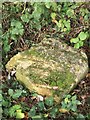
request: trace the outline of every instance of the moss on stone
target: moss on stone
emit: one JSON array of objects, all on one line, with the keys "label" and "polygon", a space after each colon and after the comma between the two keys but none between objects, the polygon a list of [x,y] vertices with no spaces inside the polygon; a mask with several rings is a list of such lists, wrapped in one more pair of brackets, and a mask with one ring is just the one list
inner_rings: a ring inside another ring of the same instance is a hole
[{"label": "moss on stone", "polygon": [[[59,43],[59,41],[55,42],[56,40],[51,39],[51,42],[48,41],[48,40],[42,44],[40,44],[37,46],[23,52],[19,53],[12,58],[10,60],[7,64],[6,67],[7,68],[9,72],[14,68],[16,68],[16,78],[20,81],[31,91],[35,90],[38,94],[49,96],[49,95],[52,96],[52,93],[55,98],[56,99],[64,97],[62,96],[64,95],[71,91],[74,86],[76,85],[75,80],[77,80],[76,82],[78,83],[88,71],[88,66],[87,62],[83,59],[84,57],[87,61],[87,57],[85,56],[82,57],[82,54],[78,52],[74,51],[74,49],[68,46],[66,46],[66,44]],[[65,45],[66,47],[62,46]],[[83,72],[83,76],[82,74]]]},{"label": "moss on stone", "polygon": [[[47,70],[48,72],[48,76],[46,77],[42,77],[41,79],[41,73],[39,74],[33,70],[32,71],[32,67],[29,67],[28,75],[27,75],[32,82],[40,84],[46,84],[51,86],[51,87],[55,86],[59,86],[57,87],[62,91],[66,90],[64,89],[69,89],[71,84],[74,82],[75,78],[75,76],[68,70],[64,70],[64,73],[62,70],[61,72],[56,70],[55,71],[51,71]],[[43,69],[43,75],[45,71],[43,68],[42,71]],[[39,72],[39,69],[38,70]]]}]

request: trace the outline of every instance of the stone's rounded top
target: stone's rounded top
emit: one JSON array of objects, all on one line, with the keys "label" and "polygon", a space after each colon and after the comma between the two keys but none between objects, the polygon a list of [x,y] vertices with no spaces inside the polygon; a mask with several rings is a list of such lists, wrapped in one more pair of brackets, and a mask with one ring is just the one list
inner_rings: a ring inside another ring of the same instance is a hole
[{"label": "stone's rounded top", "polygon": [[43,95],[44,96],[54,96],[55,100],[56,101],[60,100],[63,96],[64,95],[70,92],[80,81],[87,73],[88,71],[88,62],[86,54],[81,50],[77,50],[72,47],[69,46],[63,42],[60,41],[53,38],[44,38],[42,42],[34,46],[29,50],[24,51],[20,53],[19,53],[10,59],[10,60],[6,65],[7,70],[10,71],[13,69],[16,69],[16,76],[17,80],[21,81],[30,91],[34,91],[33,90],[39,94]]}]

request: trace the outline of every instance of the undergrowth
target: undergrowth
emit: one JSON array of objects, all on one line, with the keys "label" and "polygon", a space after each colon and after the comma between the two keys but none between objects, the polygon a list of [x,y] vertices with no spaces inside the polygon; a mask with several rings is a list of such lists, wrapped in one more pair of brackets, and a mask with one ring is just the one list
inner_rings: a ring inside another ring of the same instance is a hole
[{"label": "undergrowth", "polygon": [[[89,17],[90,19],[90,11],[89,2],[85,3],[83,2],[76,2],[78,3],[72,2],[31,2],[33,3],[27,2],[26,3],[17,1],[15,2],[6,2],[2,3],[2,24],[0,24],[2,28],[2,36],[1,34],[2,43],[0,43],[2,46],[2,58],[3,62],[1,66],[2,66],[3,71],[6,73],[5,69],[5,65],[8,60],[15,54],[21,51],[28,49],[34,44],[38,43],[45,37],[53,37],[58,38],[77,49],[78,49],[85,46],[85,45],[90,46],[89,40],[90,38],[90,29],[89,31],[90,25],[89,21],[90,23]],[[2,113],[2,120],[18,119],[22,119],[22,118],[26,120],[29,119],[36,120],[36,119],[40,120],[57,119],[60,117],[64,119],[71,119],[78,120],[79,118],[84,120],[85,119],[90,119],[90,114],[84,115],[79,112],[81,111],[78,111],[78,107],[81,103],[78,99],[76,95],[71,93],[64,98],[60,105],[55,105],[54,101],[52,97],[48,98],[45,98],[36,94],[37,93],[29,93],[27,89],[26,89],[12,77],[11,77],[9,81],[6,76],[2,81],[1,89],[0,102],[2,101],[2,105],[3,110],[0,109]]]}]

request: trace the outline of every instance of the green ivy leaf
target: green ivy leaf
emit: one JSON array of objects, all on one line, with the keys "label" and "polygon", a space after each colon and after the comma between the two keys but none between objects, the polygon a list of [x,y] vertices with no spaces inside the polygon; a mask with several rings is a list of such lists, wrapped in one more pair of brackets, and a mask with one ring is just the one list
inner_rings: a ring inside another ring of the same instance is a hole
[{"label": "green ivy leaf", "polygon": [[59,22],[56,23],[58,27],[59,28],[63,29],[64,27],[64,25],[61,18],[59,21]]},{"label": "green ivy leaf", "polygon": [[72,43],[77,43],[79,40],[78,36],[77,38],[73,38],[69,41]]},{"label": "green ivy leaf", "polygon": [[6,44],[8,45],[4,45],[4,51],[6,52],[10,51],[10,45]]},{"label": "green ivy leaf", "polygon": [[66,104],[70,102],[70,101],[67,97],[64,99],[65,103]]},{"label": "green ivy leaf", "polygon": [[87,21],[89,20],[89,14],[88,14],[84,16],[84,20]]},{"label": "green ivy leaf", "polygon": [[14,92],[13,89],[9,89],[8,92],[9,95],[12,96],[13,96]]},{"label": "green ivy leaf", "polygon": [[20,21],[16,21],[16,23],[15,27],[19,29],[24,27],[23,26],[21,22]]},{"label": "green ivy leaf", "polygon": [[17,38],[15,34],[13,34],[12,36],[11,34],[11,39],[17,41]]},{"label": "green ivy leaf", "polygon": [[67,110],[71,110],[69,109],[72,108],[72,102],[70,101],[66,106]]},{"label": "green ivy leaf", "polygon": [[66,105],[64,101],[61,102],[62,107],[60,108],[66,108]]},{"label": "green ivy leaf", "polygon": [[36,112],[36,108],[37,107],[33,106],[28,113],[29,118],[30,117],[35,116]]},{"label": "green ivy leaf", "polygon": [[36,28],[39,30],[41,30],[41,25],[40,24],[36,24]]},{"label": "green ivy leaf", "polygon": [[18,32],[18,34],[23,35],[24,29],[19,29]]},{"label": "green ivy leaf", "polygon": [[21,119],[24,118],[24,113],[21,112],[21,108],[20,110],[17,110],[16,113],[16,117],[17,119]]},{"label": "green ivy leaf", "polygon": [[80,39],[81,40],[85,40],[87,38],[87,34],[83,32],[80,32],[78,36]]},{"label": "green ivy leaf", "polygon": [[40,111],[43,111],[45,107],[43,102],[39,102],[37,106]]},{"label": "green ivy leaf", "polygon": [[57,11],[57,3],[55,2],[51,2],[51,6],[53,10],[53,11]]},{"label": "green ivy leaf", "polygon": [[79,119],[85,120],[85,116],[82,114],[78,114],[76,120],[81,120]]},{"label": "green ivy leaf", "polygon": [[41,113],[40,115],[38,115],[32,116],[32,120],[44,120],[42,117]]},{"label": "green ivy leaf", "polygon": [[18,34],[18,29],[16,28],[12,28],[10,31],[11,35],[15,35],[14,34],[18,35],[19,33]]},{"label": "green ivy leaf", "polygon": [[52,81],[51,84],[51,86],[56,86],[56,81]]},{"label": "green ivy leaf", "polygon": [[45,2],[46,9],[47,7],[49,9],[51,7],[51,3],[49,2]]},{"label": "green ivy leaf", "polygon": [[81,102],[77,100],[76,99],[76,104],[79,105],[81,105]]},{"label": "green ivy leaf", "polygon": [[16,90],[12,97],[14,99],[16,99],[20,97],[22,93],[22,90]]},{"label": "green ivy leaf", "polygon": [[66,13],[67,16],[73,18],[74,14],[74,10],[72,9],[68,9]]},{"label": "green ivy leaf", "polygon": [[7,107],[9,106],[9,101],[5,100],[2,101],[2,106]]},{"label": "green ivy leaf", "polygon": [[21,18],[22,21],[28,23],[30,19],[30,14],[28,13],[26,13],[22,15]]},{"label": "green ivy leaf", "polygon": [[87,119],[90,119],[90,113],[87,114]]},{"label": "green ivy leaf", "polygon": [[52,118],[56,118],[57,112],[58,112],[58,108],[53,108],[50,113],[50,115]]},{"label": "green ivy leaf", "polygon": [[74,44],[74,48],[79,49],[80,45],[81,44],[78,43]]},{"label": "green ivy leaf", "polygon": [[42,14],[37,11],[33,11],[32,15],[34,18],[35,19],[39,20],[41,16],[41,15]]},{"label": "green ivy leaf", "polygon": [[73,100],[71,101],[75,101],[77,98],[77,97],[75,94],[74,97],[73,95],[71,99]]},{"label": "green ivy leaf", "polygon": [[12,20],[11,22],[11,26],[14,27],[16,24],[16,20]]},{"label": "green ivy leaf", "polygon": [[51,13],[51,18],[54,19],[55,19],[56,15],[56,13]]},{"label": "green ivy leaf", "polygon": [[19,105],[15,105],[9,108],[9,113],[10,117],[15,117],[16,115],[16,110],[22,109],[21,108],[21,106]]},{"label": "green ivy leaf", "polygon": [[45,99],[45,104],[48,106],[53,106],[53,101],[54,103],[53,97],[50,97]]},{"label": "green ivy leaf", "polygon": [[70,20],[66,20],[68,21],[64,20],[63,22],[65,26],[69,31],[70,29]]},{"label": "green ivy leaf", "polygon": [[76,110],[77,112],[77,106],[75,105],[74,104],[71,108],[71,110],[75,112]]},{"label": "green ivy leaf", "polygon": [[84,43],[82,42],[84,41],[80,41],[78,42],[80,47],[83,46]]}]

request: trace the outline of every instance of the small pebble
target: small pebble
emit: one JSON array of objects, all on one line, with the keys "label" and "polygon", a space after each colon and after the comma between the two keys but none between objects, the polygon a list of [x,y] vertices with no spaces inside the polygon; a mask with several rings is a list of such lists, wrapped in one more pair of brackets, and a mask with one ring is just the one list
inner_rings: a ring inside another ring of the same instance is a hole
[{"label": "small pebble", "polygon": [[37,95],[37,100],[39,101],[43,101],[43,97],[41,95]]}]

